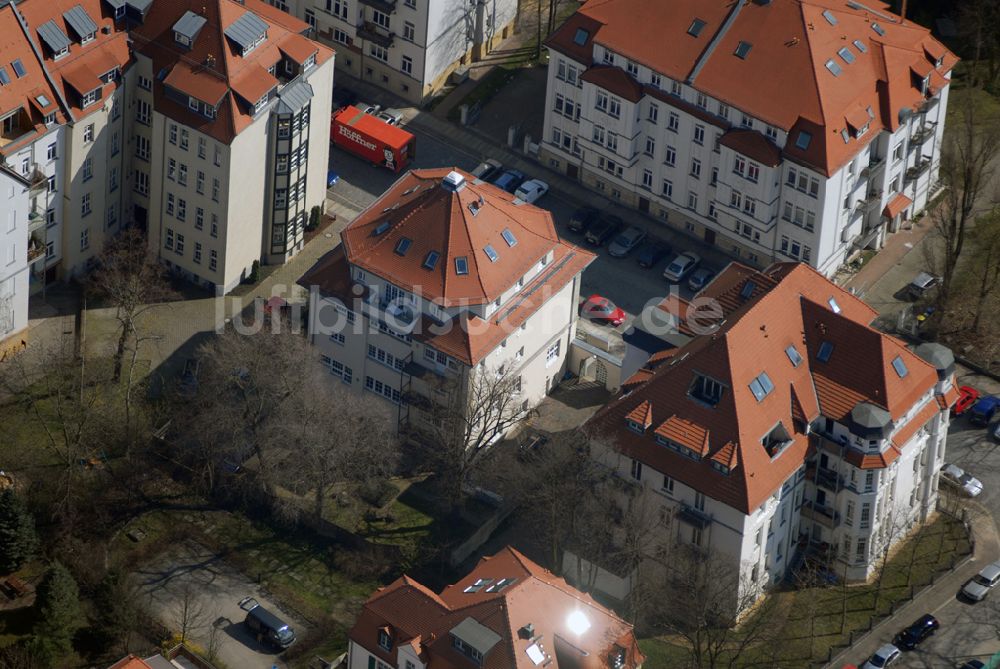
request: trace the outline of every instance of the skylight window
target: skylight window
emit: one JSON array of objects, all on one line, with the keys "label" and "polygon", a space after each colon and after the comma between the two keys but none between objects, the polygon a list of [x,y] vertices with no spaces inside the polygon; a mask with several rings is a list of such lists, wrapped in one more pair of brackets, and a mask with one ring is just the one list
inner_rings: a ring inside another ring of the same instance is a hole
[{"label": "skylight window", "polygon": [[5,67],[0,66],[0,85],[6,85],[10,84],[11,80],[7,72]]},{"label": "skylight window", "polygon": [[828,303],[831,309],[835,313],[841,313],[841,308],[833,296],[828,299]]},{"label": "skylight window", "polygon": [[502,232],[502,237],[509,247],[513,247],[517,244],[517,240],[512,231],[506,228]]},{"label": "skylight window", "polygon": [[440,253],[436,251],[430,251],[426,256],[424,261],[422,267],[429,270],[433,270],[435,267],[440,257]]},{"label": "skylight window", "polygon": [[16,58],[11,64],[17,78],[25,77],[26,71],[21,60]]},{"label": "skylight window", "polygon": [[405,237],[401,237],[398,241],[394,250],[399,255],[404,256],[410,247],[412,243],[412,239]]},{"label": "skylight window", "polygon": [[885,32],[883,28],[877,23],[872,22],[871,27],[873,31],[880,36],[884,36]]},{"label": "skylight window", "polygon": [[853,44],[857,50],[861,53],[867,53],[867,48],[864,43],[859,40],[853,40]]},{"label": "skylight window", "polygon": [[900,378],[906,377],[908,373],[908,370],[904,362],[901,357],[897,355],[892,361],[892,365],[895,371]]},{"label": "skylight window", "polygon": [[747,56],[752,48],[752,44],[744,41],[740,41],[737,46],[734,53],[736,56],[742,59],[746,59]]},{"label": "skylight window", "polygon": [[455,270],[456,274],[461,275],[467,275],[469,270],[467,256],[460,256],[455,258]]},{"label": "skylight window", "polygon": [[808,149],[811,142],[812,136],[810,132],[804,131],[799,131],[795,144],[797,148],[804,151]]},{"label": "skylight window", "polygon": [[762,401],[774,388],[773,383],[765,371],[751,381],[749,385],[750,390],[754,395],[758,402]]},{"label": "skylight window", "polygon": [[390,225],[390,221],[383,221],[376,226],[372,233],[372,236],[379,236],[385,233],[389,229]]},{"label": "skylight window", "polygon": [[838,20],[835,17],[830,10],[823,10],[822,15],[827,22],[832,26],[838,24]]},{"label": "skylight window", "polygon": [[582,28],[578,28],[574,36],[573,41],[577,46],[583,46],[587,41],[589,37],[589,31]]},{"label": "skylight window", "polygon": [[687,31],[688,34],[693,36],[698,37],[706,25],[706,22],[700,19],[695,18],[689,27]]},{"label": "skylight window", "polygon": [[818,350],[816,356],[817,360],[821,362],[828,362],[832,354],[834,346],[830,341],[823,341]]},{"label": "skylight window", "polygon": [[487,256],[491,262],[496,262],[498,259],[498,255],[496,251],[492,246],[488,244],[484,247],[484,251]]},{"label": "skylight window", "polygon": [[800,354],[794,345],[790,345],[784,350],[791,363],[793,367],[797,367],[802,362],[802,358]]},{"label": "skylight window", "polygon": [[855,57],[848,47],[843,47],[837,52],[840,57],[845,63],[849,64],[854,63]]},{"label": "skylight window", "polygon": [[825,66],[834,76],[839,76],[842,71],[841,67],[832,59],[826,61]]}]

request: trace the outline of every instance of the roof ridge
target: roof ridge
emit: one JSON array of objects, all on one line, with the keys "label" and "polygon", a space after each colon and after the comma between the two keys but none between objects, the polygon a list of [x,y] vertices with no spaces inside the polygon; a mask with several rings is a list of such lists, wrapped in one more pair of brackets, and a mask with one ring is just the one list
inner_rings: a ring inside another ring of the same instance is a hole
[{"label": "roof ridge", "polygon": [[[809,37],[810,30],[808,21],[802,8],[808,3],[799,0],[799,13],[802,20],[803,35],[805,36],[805,42],[810,46],[805,50],[810,66],[809,71],[812,73],[811,82],[814,88],[816,99],[819,100],[818,108],[821,124],[824,128],[828,127],[824,105],[822,101],[823,97],[817,76],[817,64],[813,56],[812,41]],[[826,137],[824,137],[824,142],[826,141]]]}]

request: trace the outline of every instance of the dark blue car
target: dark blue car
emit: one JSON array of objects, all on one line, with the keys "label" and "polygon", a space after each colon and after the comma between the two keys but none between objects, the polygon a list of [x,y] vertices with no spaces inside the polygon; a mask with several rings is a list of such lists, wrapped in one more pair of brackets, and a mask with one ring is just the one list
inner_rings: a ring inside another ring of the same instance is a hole
[{"label": "dark blue car", "polygon": [[991,422],[1000,407],[1000,398],[991,395],[979,399],[969,412],[969,418],[970,422],[976,425],[985,426]]}]

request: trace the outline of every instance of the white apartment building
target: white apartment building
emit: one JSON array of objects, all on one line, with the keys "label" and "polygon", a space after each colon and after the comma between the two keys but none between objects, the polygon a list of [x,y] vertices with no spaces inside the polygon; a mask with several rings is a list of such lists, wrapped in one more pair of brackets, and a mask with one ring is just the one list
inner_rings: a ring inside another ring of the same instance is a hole
[{"label": "white apartment building", "polygon": [[883,4],[848,0],[760,0],[733,3],[722,0],[669,0],[652,8],[647,0],[613,0],[586,4],[549,38],[550,59],[540,157],[555,169],[758,267],[790,259],[808,263],[828,277],[859,249],[881,247],[886,234],[922,210],[936,187],[951,71],[958,59],[921,27],[886,11]]},{"label": "white apartment building", "polygon": [[14,340],[27,328],[29,283],[28,260],[29,219],[30,203],[29,191],[30,183],[26,178],[4,165],[0,165],[0,359],[6,353],[7,349],[20,342]]},{"label": "white apartment building", "polygon": [[302,19],[314,28],[316,38],[338,50],[337,67],[346,73],[386,89],[409,101],[419,104],[440,90],[452,72],[484,57],[512,33],[519,4],[516,0],[473,0],[454,4],[443,0],[272,0],[273,5]]},{"label": "white apartment building", "polygon": [[370,392],[398,406],[400,427],[420,428],[425,400],[439,390],[464,391],[474,374],[504,374],[517,379],[523,411],[539,403],[563,375],[569,345],[574,340],[581,274],[594,255],[558,239],[550,213],[529,204],[514,203],[512,195],[458,170],[434,169],[409,171],[342,232],[343,244],[319,261],[298,283],[310,289],[309,333],[323,363],[334,377],[356,389]]},{"label": "white apartment building", "polygon": [[194,11],[167,3],[152,3],[133,21],[131,34],[135,44],[130,104],[132,123],[129,178],[133,220],[147,230],[150,249],[176,272],[201,285],[227,293],[250,274],[254,261],[280,264],[297,253],[304,245],[304,231],[312,206],[325,206],[334,52],[306,37],[308,25],[258,0],[214,0]]},{"label": "white apartment building", "polygon": [[[677,543],[692,545],[731,561],[745,591],[755,594],[784,578],[805,554],[817,554],[839,578],[866,580],[877,567],[886,546],[901,539],[935,510],[939,469],[943,463],[950,408],[957,394],[952,353],[937,344],[924,344],[912,352],[900,341],[870,327],[877,312],[802,263],[780,263],[760,271],[733,263],[699,294],[722,308],[707,333],[695,334],[683,345],[660,352],[623,384],[621,393],[595,415],[586,428],[613,446],[604,456],[622,478],[632,481],[660,515],[660,546],[666,552]],[[688,305],[678,304],[679,329],[690,332]]]}]

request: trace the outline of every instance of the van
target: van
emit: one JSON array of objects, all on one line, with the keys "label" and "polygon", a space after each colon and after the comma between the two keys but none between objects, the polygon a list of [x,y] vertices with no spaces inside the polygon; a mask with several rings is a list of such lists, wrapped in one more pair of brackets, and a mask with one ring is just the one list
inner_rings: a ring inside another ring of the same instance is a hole
[{"label": "van", "polygon": [[247,612],[245,623],[259,643],[266,643],[280,650],[284,650],[294,643],[295,637],[294,631],[290,626],[275,615],[263,607],[252,597],[246,597],[239,602],[239,607]]}]

